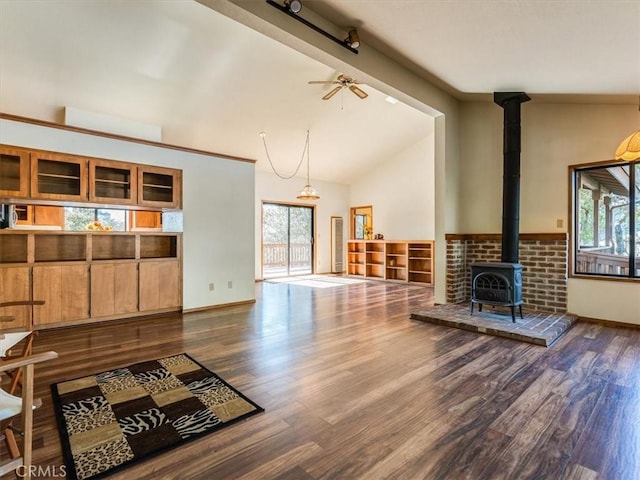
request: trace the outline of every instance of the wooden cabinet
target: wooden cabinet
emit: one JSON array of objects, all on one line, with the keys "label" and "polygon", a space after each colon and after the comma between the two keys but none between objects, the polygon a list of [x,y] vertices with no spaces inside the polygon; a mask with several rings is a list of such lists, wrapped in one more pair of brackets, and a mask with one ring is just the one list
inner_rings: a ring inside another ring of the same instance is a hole
[{"label": "wooden cabinet", "polygon": [[89,202],[103,202],[113,204],[118,204],[133,205],[137,203],[137,165],[128,163],[97,159],[89,159]]},{"label": "wooden cabinet", "polygon": [[82,202],[101,203],[107,205],[135,205],[158,209],[169,208],[182,208],[182,171],[177,169],[95,158],[0,145],[0,197],[54,200],[64,202]]},{"label": "wooden cabinet", "polygon": [[0,330],[12,328],[30,328],[41,329],[180,310],[182,306],[182,237],[180,233],[144,232],[99,232],[91,233],[36,231],[26,231],[0,230],[0,302],[24,300],[42,300],[44,305],[0,308]]},{"label": "wooden cabinet", "polygon": [[64,227],[64,207],[54,206],[30,205],[16,205],[15,209],[17,217],[17,225],[30,226],[55,226]]},{"label": "wooden cabinet", "polygon": [[42,266],[38,265],[33,267],[33,294],[35,299],[44,300],[46,304],[33,307],[33,322],[35,326],[60,323],[89,318],[89,282],[88,267],[85,263],[75,265],[50,265]]},{"label": "wooden cabinet", "polygon": [[29,184],[28,180],[29,176],[29,151],[21,148],[0,145],[0,197],[19,198],[27,197],[29,193]]},{"label": "wooden cabinet", "polygon": [[143,165],[138,165],[138,205],[160,208],[180,208],[182,203],[182,174],[181,170]]},{"label": "wooden cabinet", "polygon": [[146,311],[177,307],[181,304],[181,288],[180,265],[178,261],[170,260],[152,261],[140,262],[139,269],[139,305],[140,311]]},{"label": "wooden cabinet", "polygon": [[91,293],[90,302],[92,318],[136,313],[138,309],[138,273],[137,262],[125,262],[123,263],[108,263],[92,264],[90,273],[91,283]]},{"label": "wooden cabinet", "polygon": [[45,152],[31,152],[30,156],[31,160],[31,198],[43,199],[86,202],[88,198],[87,189],[88,182],[87,171],[87,160],[81,157]]},{"label": "wooden cabinet", "polygon": [[433,285],[434,281],[433,274],[433,241],[400,241],[356,240],[348,242],[348,275],[383,280],[405,282],[409,282],[426,285]]},{"label": "wooden cabinet", "polygon": [[[21,301],[30,300],[30,271],[29,267],[23,266],[11,266],[9,267],[0,267],[0,303],[16,301]],[[31,319],[31,306],[12,306],[0,307],[0,331],[26,329],[30,327]]]},{"label": "wooden cabinet", "polygon": [[132,230],[155,229],[161,230],[162,226],[162,213],[157,211],[129,211],[129,225]]}]

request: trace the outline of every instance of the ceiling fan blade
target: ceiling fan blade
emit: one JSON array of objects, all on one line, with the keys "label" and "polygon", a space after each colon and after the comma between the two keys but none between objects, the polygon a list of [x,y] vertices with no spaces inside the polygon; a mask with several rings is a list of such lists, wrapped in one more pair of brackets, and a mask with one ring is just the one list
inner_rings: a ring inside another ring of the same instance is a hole
[{"label": "ceiling fan blade", "polygon": [[328,100],[333,97],[336,93],[342,89],[341,85],[333,89],[322,97],[323,100]]},{"label": "ceiling fan blade", "polygon": [[366,99],[364,98],[368,97],[368,94],[361,89],[354,85],[351,85],[350,87],[349,85],[349,89],[361,99]]},{"label": "ceiling fan blade", "polygon": [[341,82],[333,81],[308,81],[308,84],[338,84]]}]

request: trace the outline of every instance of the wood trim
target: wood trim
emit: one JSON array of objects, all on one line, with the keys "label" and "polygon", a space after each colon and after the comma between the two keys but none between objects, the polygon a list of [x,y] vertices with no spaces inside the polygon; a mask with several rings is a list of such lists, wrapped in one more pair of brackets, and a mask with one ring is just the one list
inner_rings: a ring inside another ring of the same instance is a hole
[{"label": "wood trim", "polygon": [[608,327],[621,328],[625,328],[640,329],[640,324],[634,324],[601,319],[592,318],[588,317],[583,317],[578,315],[572,314],[568,314],[574,316],[581,322],[589,323],[598,324]]},{"label": "wood trim", "polygon": [[[452,240],[471,241],[500,241],[503,235],[499,234],[446,234],[444,238],[448,241]],[[519,239],[527,241],[556,241],[567,240],[567,233],[564,232],[560,233],[523,233],[519,234]]]},{"label": "wood trim", "polygon": [[53,122],[26,117],[0,112],[0,119],[2,119],[41,126],[79,133],[107,138],[157,147],[185,152],[198,154],[228,160],[237,161],[256,164],[257,160],[251,159],[186,147],[149,140],[140,139],[132,137],[93,130],[80,127],[70,126],[60,124]]},{"label": "wood trim", "polygon": [[[206,306],[202,307],[197,307],[183,310],[183,313],[191,313],[215,310],[223,308],[244,305],[252,304],[256,303],[256,299],[248,300],[243,301],[233,302],[223,304]],[[260,282],[263,280],[255,280]]]}]

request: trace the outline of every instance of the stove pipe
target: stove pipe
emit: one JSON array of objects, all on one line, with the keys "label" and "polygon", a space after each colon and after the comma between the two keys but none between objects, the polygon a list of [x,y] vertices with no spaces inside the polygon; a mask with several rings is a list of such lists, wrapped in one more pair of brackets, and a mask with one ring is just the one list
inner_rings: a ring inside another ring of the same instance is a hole
[{"label": "stove pipe", "polygon": [[530,97],[523,92],[494,92],[494,102],[504,109],[503,151],[503,204],[501,261],[508,263],[518,263],[519,233],[520,168],[521,136],[521,114],[520,104],[529,101]]}]

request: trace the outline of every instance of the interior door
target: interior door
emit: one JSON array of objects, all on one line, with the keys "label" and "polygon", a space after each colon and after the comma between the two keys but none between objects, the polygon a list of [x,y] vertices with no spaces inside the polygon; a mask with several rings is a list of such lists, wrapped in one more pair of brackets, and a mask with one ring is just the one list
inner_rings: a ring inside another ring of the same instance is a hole
[{"label": "interior door", "polygon": [[262,266],[263,278],[270,278],[313,273],[313,242],[314,234],[313,207],[272,203],[263,203],[262,235],[263,239]]}]

